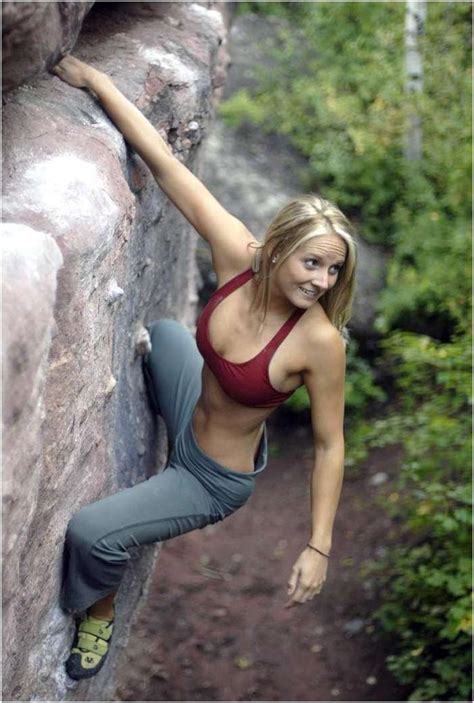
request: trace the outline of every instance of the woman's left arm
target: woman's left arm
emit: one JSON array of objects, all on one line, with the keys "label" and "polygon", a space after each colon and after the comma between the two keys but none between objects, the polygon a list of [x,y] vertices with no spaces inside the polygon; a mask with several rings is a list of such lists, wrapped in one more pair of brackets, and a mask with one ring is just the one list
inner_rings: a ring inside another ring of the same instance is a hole
[{"label": "woman's left arm", "polygon": [[343,338],[335,328],[327,328],[323,330],[317,330],[309,348],[313,351],[304,374],[304,381],[310,397],[312,423],[315,449],[313,470],[311,476],[311,533],[308,541],[315,549],[306,546],[293,566],[288,586],[289,606],[308,601],[320,592],[326,578],[328,558],[319,553],[316,549],[329,555],[331,548],[333,526],[341,492],[344,469],[344,438],[343,434],[344,402],[345,352]]}]

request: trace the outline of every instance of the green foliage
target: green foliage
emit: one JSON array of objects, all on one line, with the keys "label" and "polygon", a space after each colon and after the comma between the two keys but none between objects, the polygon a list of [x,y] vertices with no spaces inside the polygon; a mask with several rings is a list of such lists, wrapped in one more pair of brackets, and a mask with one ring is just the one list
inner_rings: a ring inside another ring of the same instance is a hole
[{"label": "green foliage", "polygon": [[[413,687],[410,700],[468,700],[470,692],[471,582],[471,516],[470,377],[471,365],[470,303],[471,69],[471,3],[429,2],[425,34],[420,39],[424,71],[423,93],[408,96],[404,87],[404,3],[317,3],[245,3],[253,10],[278,15],[276,39],[268,49],[275,67],[257,69],[258,88],[238,93],[220,109],[224,118],[235,126],[246,121],[286,136],[308,160],[307,188],[322,192],[358,223],[364,239],[389,246],[391,254],[386,283],[378,308],[377,328],[385,337],[380,368],[396,382],[397,394],[384,418],[366,417],[366,408],[383,399],[370,367],[349,344],[347,381],[348,465],[353,466],[373,447],[401,444],[405,454],[399,477],[384,507],[399,527],[397,541],[377,563],[368,564],[382,586],[383,604],[375,614],[384,628],[395,635],[396,650],[388,659],[388,665],[400,681]],[[411,163],[403,157],[408,119],[415,112],[421,119],[423,142],[423,159]],[[295,409],[308,408],[308,394],[301,388],[288,403]]]},{"label": "green foliage", "polygon": [[256,13],[264,15],[269,15],[286,17],[290,17],[293,12],[293,15],[299,11],[300,2],[269,2],[265,0],[262,1],[250,1],[238,2],[237,9],[237,13],[238,15],[250,13]]},{"label": "green foliage", "polygon": [[470,326],[470,275],[471,265],[470,224],[467,218],[449,218],[437,209],[412,215],[406,209],[398,214],[399,226],[398,241],[388,268],[386,287],[382,293],[379,305],[379,315],[376,323],[379,331],[385,332],[395,327],[416,329],[423,325],[423,320],[434,321],[446,321],[440,328],[449,330],[456,326],[465,328]]},{"label": "green foliage", "polygon": [[400,410],[375,424],[365,439],[370,446],[382,446],[388,443],[401,443],[405,449],[405,458],[393,492],[384,507],[400,526],[397,542],[381,559],[366,566],[366,573],[374,573],[383,588],[384,603],[374,615],[387,631],[397,633],[398,651],[387,658],[388,666],[402,683],[414,686],[409,700],[444,700],[465,699],[469,695],[471,658],[470,654],[472,569],[471,548],[471,500],[470,387],[471,347],[469,334],[461,334],[448,344],[442,344],[427,337],[406,333],[393,333],[385,343],[387,364],[391,365],[400,389]]},{"label": "green foliage", "polygon": [[308,188],[317,188],[324,183],[324,194],[335,201],[349,214],[360,214],[364,223],[364,237],[386,241],[393,228],[388,217],[401,193],[403,181],[400,171],[402,153],[403,115],[401,102],[403,79],[403,6],[397,3],[374,3],[368,13],[364,3],[302,3],[301,12],[294,17],[297,26],[280,24],[273,47],[268,50],[274,61],[273,71],[257,68],[256,73],[260,80],[260,88],[254,93],[242,90],[221,106],[222,117],[233,124],[238,119],[260,124],[264,130],[286,134],[295,147],[308,158]]},{"label": "green foliage", "polygon": [[[324,194],[361,222],[364,236],[368,241],[393,242],[400,231],[400,208],[418,212],[423,209],[450,217],[461,215],[469,217],[470,159],[470,111],[471,107],[470,44],[470,3],[429,3],[426,35],[420,43],[424,57],[425,85],[422,95],[409,99],[404,91],[404,3],[350,3],[276,3],[249,3],[258,6],[259,11],[286,16],[292,23],[281,23],[274,42],[267,50],[274,63],[273,69],[255,67],[260,86],[255,91],[241,90],[221,106],[222,117],[233,125],[245,121],[261,125],[264,130],[286,134],[295,147],[308,158],[308,189],[324,188]],[[408,115],[415,107],[423,123],[424,159],[414,170],[404,159],[404,140]]]},{"label": "green foliage", "polygon": [[265,107],[259,102],[254,100],[247,90],[240,90],[235,93],[231,99],[221,104],[219,110],[226,123],[229,127],[236,128],[242,123],[246,121],[257,124],[262,122],[265,118]]},{"label": "green foliage", "polygon": [[471,179],[470,145],[471,141],[471,9],[469,3],[429,3],[425,35],[421,42],[425,75],[424,93],[406,102],[405,113],[415,108],[422,121],[424,149],[422,162],[403,163],[404,192],[394,208],[391,219],[396,231],[393,256],[389,265],[387,286],[381,299],[378,326],[380,331],[386,332],[394,327],[420,329],[425,319],[443,337],[457,328],[467,329],[470,324],[471,207],[469,196]]},{"label": "green foliage", "polygon": [[[472,626],[470,589],[472,564],[465,552],[459,550],[459,546],[445,548],[442,553],[437,553],[436,545],[429,544],[407,548],[399,547],[391,551],[391,560],[396,564],[399,575],[388,585],[386,602],[379,610],[377,615],[386,630],[394,633],[399,641],[400,652],[387,658],[388,667],[402,684],[416,684],[408,700],[469,700],[471,660],[470,635]],[[374,571],[378,578],[384,580],[383,566],[379,564],[379,569]]]},{"label": "green foliage", "polygon": [[353,423],[363,415],[367,408],[368,404],[374,401],[380,403],[386,400],[386,395],[382,388],[376,383],[374,371],[370,364],[358,354],[358,347],[354,341],[350,341],[347,352],[347,371],[345,387],[345,391],[346,405],[351,422]]},{"label": "green foliage", "polygon": [[[275,68],[256,68],[260,86],[254,91],[241,90],[221,106],[222,117],[234,127],[245,121],[260,125],[264,130],[283,133],[308,160],[307,189],[321,190],[359,223],[362,234],[366,240],[392,245],[394,254],[388,268],[388,284],[379,305],[378,330],[385,333],[395,326],[414,330],[439,329],[439,336],[447,336],[463,316],[468,323],[467,302],[470,297],[470,141],[471,137],[470,10],[469,3],[429,3],[425,35],[420,41],[424,67],[424,93],[409,98],[404,90],[404,3],[297,3],[299,12],[283,3],[279,11],[271,7],[275,3],[259,3],[261,11],[277,13],[294,21],[279,23],[276,39],[268,49]],[[407,162],[404,157],[404,141],[409,112],[415,109],[422,121],[424,156],[421,162]]]}]

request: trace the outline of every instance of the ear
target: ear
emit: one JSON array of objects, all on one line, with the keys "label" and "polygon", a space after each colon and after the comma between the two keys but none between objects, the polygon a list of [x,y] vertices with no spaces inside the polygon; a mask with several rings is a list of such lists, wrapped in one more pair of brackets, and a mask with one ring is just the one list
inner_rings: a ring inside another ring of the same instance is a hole
[{"label": "ear", "polygon": [[275,251],[276,247],[272,247],[274,248],[270,251],[269,251],[267,255],[271,262],[272,263],[276,263],[279,257],[279,254],[274,254],[273,252]]}]

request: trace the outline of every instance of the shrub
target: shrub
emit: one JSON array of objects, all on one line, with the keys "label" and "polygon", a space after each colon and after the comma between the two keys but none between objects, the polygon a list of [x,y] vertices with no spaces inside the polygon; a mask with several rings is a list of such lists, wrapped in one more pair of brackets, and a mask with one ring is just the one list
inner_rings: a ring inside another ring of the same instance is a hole
[{"label": "shrub", "polygon": [[[280,15],[278,33],[270,50],[275,70],[262,69],[257,89],[238,93],[220,109],[225,120],[259,124],[265,130],[283,133],[308,160],[307,187],[333,200],[358,223],[363,238],[388,246],[392,254],[386,285],[379,304],[377,330],[386,336],[382,366],[396,381],[397,392],[384,419],[365,415],[372,399],[381,400],[371,368],[348,350],[347,416],[358,421],[350,426],[348,465],[353,465],[370,447],[403,444],[405,455],[395,488],[383,505],[399,527],[397,540],[380,560],[365,565],[366,573],[377,573],[384,601],[374,616],[387,631],[394,633],[394,650],[387,664],[401,682],[412,686],[411,700],[467,700],[471,695],[471,541],[470,366],[470,272],[471,98],[471,3],[429,2],[425,34],[420,39],[424,69],[424,92],[408,97],[404,90],[404,3],[280,3],[247,3]],[[424,131],[422,160],[410,163],[403,157],[407,115],[416,109]],[[289,402],[296,409],[308,406],[308,396],[302,388]]]},{"label": "shrub", "polygon": [[399,380],[400,406],[398,416],[392,415],[374,427],[370,439],[371,447],[396,441],[405,447],[405,457],[394,489],[384,507],[399,526],[396,542],[378,562],[366,562],[364,574],[374,573],[382,587],[383,603],[374,615],[386,630],[397,634],[397,651],[387,658],[388,666],[401,682],[415,687],[408,700],[465,700],[470,695],[472,606],[471,511],[470,381],[471,355],[470,335],[462,333],[449,344],[442,344],[423,336],[406,333],[395,333],[385,343],[387,358]]}]

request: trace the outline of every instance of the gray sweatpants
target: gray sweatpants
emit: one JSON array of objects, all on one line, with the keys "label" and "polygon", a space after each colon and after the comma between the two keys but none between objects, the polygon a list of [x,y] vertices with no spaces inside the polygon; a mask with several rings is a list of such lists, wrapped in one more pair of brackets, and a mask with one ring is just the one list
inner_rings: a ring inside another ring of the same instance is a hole
[{"label": "gray sweatpants", "polygon": [[83,507],[72,518],[68,526],[66,538],[62,606],[67,611],[80,612],[118,588],[130,556],[128,548],[162,541],[221,520],[243,506],[253,491],[255,478],[265,467],[267,459],[267,436],[264,430],[253,473],[240,473],[220,465],[202,451],[196,441],[191,423],[193,412],[201,391],[201,374],[203,362],[194,339],[188,330],[175,321],[164,319],[149,325],[153,347],[146,364],[152,393],[159,404],[160,412],[166,424],[171,451],[168,463],[162,472],[141,483]]}]

